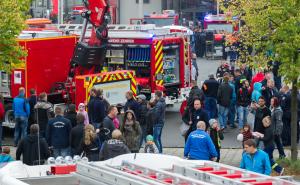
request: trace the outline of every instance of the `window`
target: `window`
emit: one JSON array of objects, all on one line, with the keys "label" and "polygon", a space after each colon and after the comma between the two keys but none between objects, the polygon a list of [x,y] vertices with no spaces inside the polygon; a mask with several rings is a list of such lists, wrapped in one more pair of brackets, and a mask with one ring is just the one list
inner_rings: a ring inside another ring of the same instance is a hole
[{"label": "window", "polygon": [[[149,4],[150,2],[150,0],[143,0],[144,5],[145,4]],[[137,5],[139,2],[139,0],[136,0]]]}]

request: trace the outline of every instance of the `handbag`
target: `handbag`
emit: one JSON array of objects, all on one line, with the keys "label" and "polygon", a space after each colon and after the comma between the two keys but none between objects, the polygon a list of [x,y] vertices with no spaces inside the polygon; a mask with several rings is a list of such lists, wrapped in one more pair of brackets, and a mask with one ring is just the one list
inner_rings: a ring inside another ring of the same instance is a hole
[{"label": "handbag", "polygon": [[183,137],[185,137],[185,136],[187,133],[190,127],[190,125],[185,124],[187,123],[182,122],[179,129],[180,129],[180,132]]},{"label": "handbag", "polygon": [[[183,137],[185,137],[187,133],[190,128],[190,125],[189,125],[184,122],[182,122],[179,128],[180,132]],[[191,113],[190,115],[190,121],[191,119]]]}]

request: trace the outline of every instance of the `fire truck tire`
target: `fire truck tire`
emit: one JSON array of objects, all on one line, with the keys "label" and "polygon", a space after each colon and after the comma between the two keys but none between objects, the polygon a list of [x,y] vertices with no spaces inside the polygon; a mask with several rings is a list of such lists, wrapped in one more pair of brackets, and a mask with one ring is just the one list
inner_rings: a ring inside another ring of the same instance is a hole
[{"label": "fire truck tire", "polygon": [[15,124],[14,113],[12,109],[12,105],[10,104],[8,104],[5,108],[6,112],[5,110],[5,117],[3,125],[4,126],[12,128],[16,127],[15,126]]}]

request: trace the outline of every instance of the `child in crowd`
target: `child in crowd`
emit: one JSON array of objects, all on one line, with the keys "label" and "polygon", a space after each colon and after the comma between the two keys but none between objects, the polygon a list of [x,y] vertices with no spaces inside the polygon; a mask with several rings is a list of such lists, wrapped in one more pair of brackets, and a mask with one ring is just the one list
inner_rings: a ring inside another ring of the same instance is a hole
[{"label": "child in crowd", "polygon": [[80,103],[78,107],[78,114],[82,114],[85,118],[84,123],[85,125],[89,124],[89,119],[88,114],[85,109],[86,108],[84,103]]},{"label": "child in crowd", "polygon": [[218,153],[217,162],[219,162],[220,158],[221,141],[222,139],[223,141],[224,137],[222,131],[218,126],[218,121],[215,119],[211,119],[209,120],[210,128],[210,136],[215,146],[217,153]]},{"label": "child in crowd", "polygon": [[146,143],[144,148],[144,152],[147,153],[159,153],[158,149],[153,140],[153,136],[152,135],[148,135],[146,138]]},{"label": "child in crowd", "polygon": [[8,146],[4,146],[2,149],[2,151],[0,155],[0,163],[5,163],[10,162],[15,160],[10,156],[10,148]]},{"label": "child in crowd", "polygon": [[247,141],[249,139],[253,139],[253,134],[252,136],[251,128],[249,124],[245,124],[243,127],[242,133],[243,135],[243,142]]}]

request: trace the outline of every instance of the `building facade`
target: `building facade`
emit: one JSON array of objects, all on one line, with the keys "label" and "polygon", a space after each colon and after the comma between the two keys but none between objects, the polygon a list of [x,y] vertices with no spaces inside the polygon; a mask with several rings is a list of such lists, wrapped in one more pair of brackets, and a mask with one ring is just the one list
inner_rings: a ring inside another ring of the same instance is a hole
[{"label": "building facade", "polygon": [[[120,24],[128,24],[130,23],[130,19],[135,18],[142,18],[139,14],[140,9],[139,4],[139,0],[118,0],[117,5],[117,15],[118,19],[117,19]],[[143,4],[142,9],[143,15],[146,14],[150,14],[154,12],[161,13],[162,11],[162,0],[143,0]]]},{"label": "building facade", "polygon": [[162,9],[173,9],[177,11],[180,15],[180,18],[184,18],[187,20],[192,20],[194,21],[199,20],[203,20],[203,19],[206,14],[212,13],[216,13],[217,5],[217,0],[163,0],[162,5]]}]

